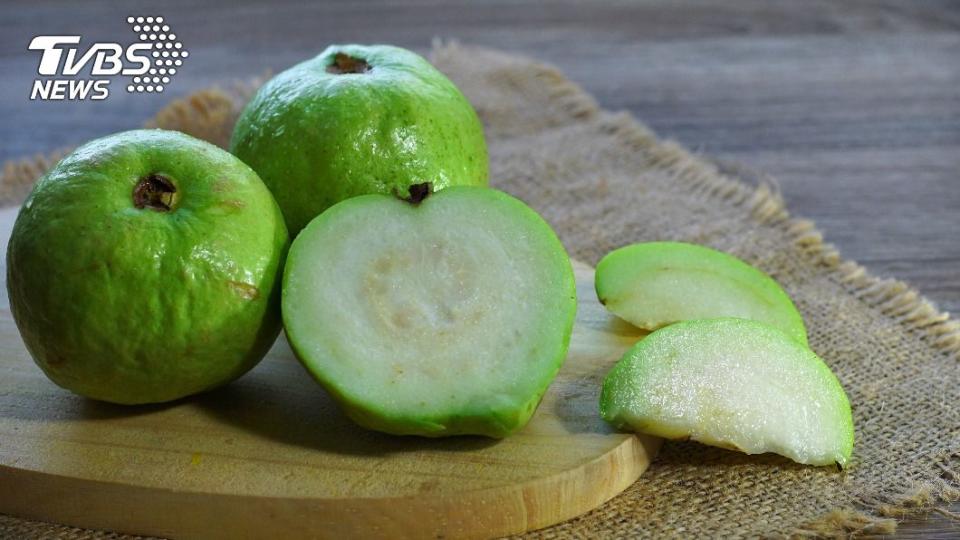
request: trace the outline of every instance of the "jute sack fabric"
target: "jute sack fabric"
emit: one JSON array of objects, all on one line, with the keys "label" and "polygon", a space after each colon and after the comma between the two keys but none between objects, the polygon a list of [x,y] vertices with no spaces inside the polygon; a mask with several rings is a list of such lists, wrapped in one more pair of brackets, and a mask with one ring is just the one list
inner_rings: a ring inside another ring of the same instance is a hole
[{"label": "jute sack fabric", "polygon": [[[673,143],[661,141],[628,114],[603,111],[588,94],[550,67],[522,57],[454,44],[436,44],[431,58],[465,93],[483,118],[490,149],[492,185],[526,200],[554,226],[572,256],[594,265],[606,252],[629,243],[654,240],[678,240],[705,244],[736,255],[772,274],[793,296],[808,325],[811,346],[837,373],[852,402],[857,429],[853,462],[847,469],[801,466],[774,455],[750,456],[687,442],[667,442],[651,468],[630,488],[601,507],[577,519],[528,535],[545,538],[828,536],[890,533],[899,518],[932,511],[948,514],[947,503],[960,498],[960,327],[903,282],[873,278],[859,264],[843,260],[808,220],[791,218],[770,181],[752,185],[719,171],[715,165]],[[224,89],[199,92],[164,108],[148,125],[181,130],[225,146],[237,114],[260,80]],[[0,200],[11,205],[21,200],[35,180],[60,154],[7,164],[0,185]],[[128,536],[0,517],[0,532],[9,537],[124,538]]]}]

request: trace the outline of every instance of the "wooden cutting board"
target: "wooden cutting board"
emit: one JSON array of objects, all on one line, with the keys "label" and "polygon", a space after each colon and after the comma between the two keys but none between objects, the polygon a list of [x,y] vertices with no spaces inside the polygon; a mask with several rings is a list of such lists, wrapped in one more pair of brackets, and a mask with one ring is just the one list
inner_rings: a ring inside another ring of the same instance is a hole
[{"label": "wooden cutting board", "polygon": [[282,337],[257,369],[224,388],[167,405],[126,407],[86,400],[57,387],[45,378],[24,349],[4,296],[0,312],[0,513],[85,527],[180,538],[314,537],[415,538],[491,537],[537,529],[577,516],[603,503],[638,479],[659,447],[659,440],[614,432],[599,418],[597,403],[600,380],[612,364],[642,334],[606,313],[594,297],[592,269],[576,264],[580,305],[567,360],[528,427],[501,442],[473,436],[435,440],[379,434],[354,426],[299,365]]}]

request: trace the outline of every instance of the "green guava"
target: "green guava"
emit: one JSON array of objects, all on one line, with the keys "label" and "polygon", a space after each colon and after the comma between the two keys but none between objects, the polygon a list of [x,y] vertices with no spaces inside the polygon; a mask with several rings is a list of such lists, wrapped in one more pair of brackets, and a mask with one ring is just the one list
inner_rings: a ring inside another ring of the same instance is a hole
[{"label": "green guava", "polygon": [[39,181],[21,209],[14,226],[7,253],[7,284],[12,312],[25,344],[36,363],[55,384],[90,398],[124,404],[163,402],[216,387],[243,374],[261,360],[280,330],[279,298],[282,263],[290,240],[282,216],[272,196],[253,170],[225,151],[181,133],[158,130],[136,130],[109,136],[87,143],[62,160]]},{"label": "green guava", "polygon": [[850,404],[838,379],[816,354],[792,337],[771,325],[747,319],[722,318],[685,321],[655,331],[631,348],[604,379],[600,403],[602,417],[616,426],[671,439],[688,439],[752,454],[773,452],[806,464],[843,466],[850,460],[854,442],[854,428]]},{"label": "green guava", "polygon": [[773,278],[734,256],[699,245],[676,242],[650,242],[629,245],[615,250],[603,257],[596,267],[595,288],[599,299],[609,311],[638,327],[652,330],[683,320],[729,317],[753,319],[773,325],[803,344],[807,344],[806,329],[801,315],[788,295]]},{"label": "green guava", "polygon": [[376,193],[404,196],[412,185],[430,183],[435,191],[451,185],[488,185],[488,157],[481,124],[473,108],[456,86],[422,57],[410,51],[392,46],[332,45],[319,55],[279,74],[262,87],[244,109],[237,122],[231,140],[230,151],[254,169],[272,191],[285,216],[290,233],[294,236],[314,217],[337,202],[353,196]]},{"label": "green guava", "polygon": [[284,277],[282,307],[285,331],[294,352],[310,373],[334,396],[353,420],[369,428],[392,433],[435,437],[462,434],[503,437],[526,425],[565,358],[576,310],[575,282],[569,258],[550,226],[524,203],[504,193],[489,188],[456,186],[431,194],[427,186],[414,186],[406,200],[384,195],[358,196],[337,204],[312,221],[293,242]]}]

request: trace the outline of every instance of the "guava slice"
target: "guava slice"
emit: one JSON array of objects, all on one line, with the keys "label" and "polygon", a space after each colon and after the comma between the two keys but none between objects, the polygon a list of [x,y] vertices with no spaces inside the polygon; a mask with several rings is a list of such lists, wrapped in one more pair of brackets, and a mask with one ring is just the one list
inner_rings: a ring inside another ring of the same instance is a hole
[{"label": "guava slice", "polygon": [[476,434],[502,438],[526,424],[565,358],[576,310],[575,285],[570,259],[549,225],[524,203],[504,193],[487,188],[455,186],[431,194],[428,185],[416,185],[407,200],[381,194],[355,197],[338,203],[313,220],[293,242],[285,271],[282,298],[284,324],[292,349],[309,372],[337,399],[350,417],[365,427],[390,433],[432,436]]},{"label": "guava slice", "polygon": [[610,252],[596,265],[595,286],[599,300],[612,313],[638,327],[653,330],[682,320],[728,317],[753,319],[775,326],[803,344],[807,344],[807,336],[802,317],[785,291],[768,275],[733,256],[699,245],[675,242],[652,242],[629,245]]},{"label": "guava slice", "polygon": [[846,464],[852,454],[854,431],[850,403],[837,378],[817,355],[779,330],[763,323],[744,319],[722,318],[681,322],[655,331],[632,347],[606,376],[601,394],[600,407],[603,418],[618,427],[672,439],[689,439],[751,454],[774,452],[801,463],[817,465]]}]

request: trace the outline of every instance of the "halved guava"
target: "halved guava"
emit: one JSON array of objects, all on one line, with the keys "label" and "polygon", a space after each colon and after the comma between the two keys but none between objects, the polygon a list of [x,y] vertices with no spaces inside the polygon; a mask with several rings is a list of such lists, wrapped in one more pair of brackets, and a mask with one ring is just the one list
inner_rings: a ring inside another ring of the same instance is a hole
[{"label": "halved guava", "polygon": [[575,284],[569,257],[551,228],[536,212],[508,194],[487,188],[455,186],[431,194],[428,185],[416,185],[407,200],[385,195],[358,196],[338,203],[312,221],[292,244],[284,276],[282,307],[285,328],[293,350],[309,372],[337,399],[350,417],[363,426],[390,433],[435,436],[470,434],[504,437],[526,424],[566,356],[576,309]]}]

